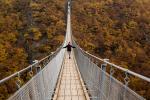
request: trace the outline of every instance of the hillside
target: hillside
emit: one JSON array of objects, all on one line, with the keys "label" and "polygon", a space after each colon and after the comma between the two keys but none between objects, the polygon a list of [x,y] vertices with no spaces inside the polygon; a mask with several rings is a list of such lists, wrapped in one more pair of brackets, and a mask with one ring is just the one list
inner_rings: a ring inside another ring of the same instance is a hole
[{"label": "hillside", "polygon": [[[65,26],[65,5],[66,1],[64,0],[11,0],[0,0],[0,79],[10,75],[15,72],[24,68],[33,63],[32,61],[36,59],[40,59],[48,55],[62,44],[64,37],[66,24]],[[4,84],[8,86],[6,88],[5,86],[0,88],[0,100],[7,98],[9,92],[10,95],[13,90],[14,92],[13,86],[10,84]]]},{"label": "hillside", "polygon": [[[135,72],[139,73],[148,77],[150,77],[150,22],[150,0],[77,0],[72,2],[72,10],[73,14],[72,15],[73,33],[79,45],[87,51],[98,56],[102,58],[106,58],[110,59],[110,61],[116,64],[129,69]],[[139,79],[133,79],[135,80],[129,83],[131,83],[133,88],[137,90],[138,93],[142,95],[146,95],[147,96],[145,97],[150,99],[150,92],[149,85],[144,83],[140,83]]]},{"label": "hillside", "polygon": [[64,1],[54,0],[37,0],[39,1],[35,0],[32,2],[28,2],[31,0],[1,0],[0,3],[0,56],[0,71],[1,71],[0,75],[0,79],[4,77],[9,75],[17,70],[19,70],[23,68],[29,64],[35,59],[39,59],[49,54],[57,48],[63,41],[65,30],[65,24],[64,7],[65,3]]},{"label": "hillside", "polygon": [[[123,67],[146,76],[150,78],[150,12],[150,0],[72,0],[72,28],[73,34],[78,44],[85,50],[99,57],[104,58],[108,58],[112,62]],[[54,51],[60,46],[63,41],[65,32],[66,25],[65,20],[66,19],[65,10],[66,0],[1,0],[0,3],[0,79],[10,75],[15,72],[24,68],[33,63],[33,60],[42,58]],[[150,100],[150,84],[143,83],[138,79],[133,77],[131,82],[129,86],[138,93],[143,96],[147,99]],[[11,83],[6,83],[2,86],[0,86],[0,100],[4,100],[10,96],[16,89],[14,80],[10,80]],[[29,79],[26,79],[27,75],[21,77],[24,77],[23,83]],[[116,77],[119,78],[124,76],[121,75]],[[117,75],[119,73],[116,71]]]},{"label": "hillside", "polygon": [[[85,2],[84,0],[80,1],[80,0],[75,1],[77,2],[73,2],[73,19],[73,31],[74,35],[77,39],[79,44],[84,48],[89,51],[97,54],[101,57],[105,58],[109,58],[110,60],[111,61],[130,69],[146,76],[150,76],[150,66],[149,68],[150,62],[150,52],[149,54],[150,46],[150,8],[149,6],[150,2],[146,3],[137,2],[134,0],[125,1],[123,0],[116,0],[113,2],[110,0],[105,1],[101,0],[95,0],[91,1],[91,0]],[[83,41],[79,40],[82,39]]]}]

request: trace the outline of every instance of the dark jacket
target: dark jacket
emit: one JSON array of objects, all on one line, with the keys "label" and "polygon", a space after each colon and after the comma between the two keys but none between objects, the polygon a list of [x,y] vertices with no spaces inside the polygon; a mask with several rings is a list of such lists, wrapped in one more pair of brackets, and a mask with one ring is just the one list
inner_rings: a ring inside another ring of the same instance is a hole
[{"label": "dark jacket", "polygon": [[71,48],[75,48],[75,47],[69,44],[64,47],[62,48],[67,48],[67,51],[71,51]]}]

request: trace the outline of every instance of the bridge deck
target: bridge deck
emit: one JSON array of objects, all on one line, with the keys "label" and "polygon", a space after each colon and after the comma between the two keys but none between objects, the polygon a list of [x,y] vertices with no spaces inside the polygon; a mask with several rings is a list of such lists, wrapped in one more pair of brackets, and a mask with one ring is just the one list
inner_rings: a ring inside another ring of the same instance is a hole
[{"label": "bridge deck", "polygon": [[58,80],[56,91],[54,96],[54,100],[85,100],[89,99],[87,97],[87,93],[85,87],[83,85],[82,78],[81,80],[80,74],[76,66],[76,65],[75,61],[73,57],[73,52],[71,55],[71,59],[69,59],[68,55],[66,52],[65,57],[64,64],[63,64],[61,72],[59,78],[59,82]]}]

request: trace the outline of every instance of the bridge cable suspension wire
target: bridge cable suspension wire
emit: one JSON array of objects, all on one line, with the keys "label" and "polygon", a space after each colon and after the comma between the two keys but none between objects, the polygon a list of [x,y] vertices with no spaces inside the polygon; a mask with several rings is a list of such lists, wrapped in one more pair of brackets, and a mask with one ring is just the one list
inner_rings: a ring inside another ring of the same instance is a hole
[{"label": "bridge cable suspension wire", "polygon": [[[121,67],[109,62],[108,59],[101,59],[81,49],[72,38],[71,25],[71,20],[70,1],[68,3],[68,13],[67,24],[66,35],[64,43],[57,49],[55,53],[46,57],[39,61],[35,61],[35,63],[20,71],[15,73],[10,76],[5,78],[5,79],[0,80],[0,84],[4,83],[9,80],[13,78],[18,76],[18,91],[9,98],[8,100],[43,100],[52,99],[55,91],[56,85],[61,68],[64,58],[65,50],[61,48],[69,42],[73,42],[71,43],[77,48],[74,51],[75,60],[76,60],[78,67],[79,70],[85,86],[87,90],[91,100],[146,100],[141,96],[139,95],[128,87],[128,83],[130,82],[129,74],[144,80],[150,83],[150,78],[148,78],[133,72],[127,69]],[[26,72],[32,72],[35,67],[37,70],[37,74],[30,79],[26,84],[21,87],[20,86],[20,75],[24,74]],[[118,70],[123,71],[126,77],[124,78],[125,84],[122,83],[113,77],[114,73],[115,73],[114,69]],[[109,75],[106,71],[107,66],[111,66],[110,70],[110,74]],[[101,66],[99,67],[98,61],[99,62],[100,61],[101,62]]]}]

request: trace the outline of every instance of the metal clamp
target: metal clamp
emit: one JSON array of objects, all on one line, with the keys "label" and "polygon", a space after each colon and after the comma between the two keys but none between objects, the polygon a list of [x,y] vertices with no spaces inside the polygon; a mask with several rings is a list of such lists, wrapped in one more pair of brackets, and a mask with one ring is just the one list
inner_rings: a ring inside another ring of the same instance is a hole
[{"label": "metal clamp", "polygon": [[124,81],[126,86],[128,86],[128,84],[130,81],[128,70],[125,72],[125,76]]},{"label": "metal clamp", "polygon": [[29,73],[29,76],[32,77],[33,77],[33,70],[31,66],[31,69]]},{"label": "metal clamp", "polygon": [[112,76],[115,72],[114,68],[112,67],[114,66],[110,66],[110,75]]},{"label": "metal clamp", "polygon": [[20,79],[20,74],[19,72],[16,80],[17,89],[19,89],[20,88],[22,83]]}]

